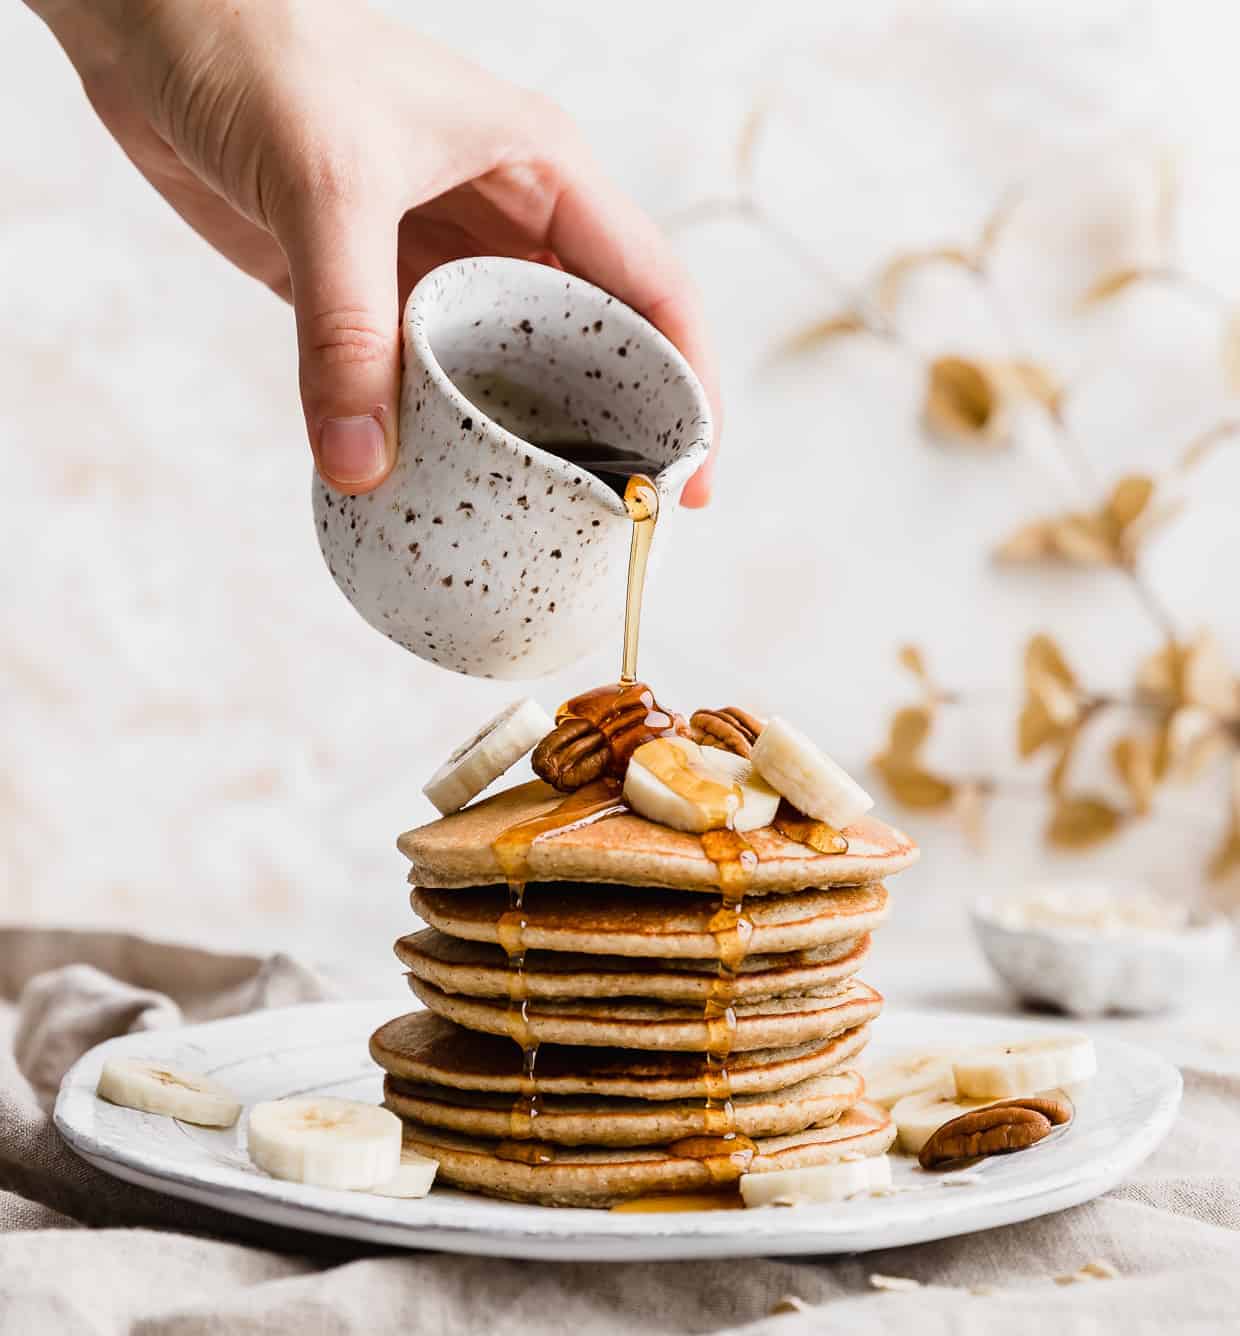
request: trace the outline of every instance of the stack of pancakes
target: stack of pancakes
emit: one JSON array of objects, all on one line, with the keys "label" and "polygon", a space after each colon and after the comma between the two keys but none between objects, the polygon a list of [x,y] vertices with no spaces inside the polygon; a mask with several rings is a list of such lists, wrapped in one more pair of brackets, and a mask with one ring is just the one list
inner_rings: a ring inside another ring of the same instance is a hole
[{"label": "stack of pancakes", "polygon": [[[669,829],[627,811],[544,835],[529,845],[519,915],[519,955],[510,937],[514,900],[492,846],[507,830],[553,813],[564,797],[542,781],[524,784],[400,837],[399,848],[411,859],[412,905],[429,927],[396,942],[412,988],[426,1008],[387,1023],[372,1036],[371,1053],[385,1071],[385,1104],[405,1120],[407,1147],[440,1162],[440,1181],[496,1196],[557,1205],[607,1206],[647,1195],[700,1192],[748,1172],[809,1166],[887,1150],[893,1136],[887,1113],[863,1100],[864,1084],[853,1066],[883,999],[856,977],[889,901],[881,880],[914,862],[916,849],[905,836],[868,816],[846,831],[848,851],[826,855],[764,827],[745,836],[757,856],[740,911],[753,929],[729,983],[727,1051],[716,1049],[719,1022],[710,1020],[720,978],[720,872],[696,836]],[[729,1155],[721,1129],[750,1148],[745,1156]]]}]

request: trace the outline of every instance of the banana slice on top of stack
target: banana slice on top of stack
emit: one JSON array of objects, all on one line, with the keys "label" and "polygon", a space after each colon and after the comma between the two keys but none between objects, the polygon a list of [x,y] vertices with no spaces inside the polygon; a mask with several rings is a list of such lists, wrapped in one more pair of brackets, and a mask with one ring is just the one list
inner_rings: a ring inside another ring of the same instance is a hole
[{"label": "banana slice on top of stack", "polygon": [[489,721],[455,751],[424,786],[423,793],[444,816],[451,815],[465,806],[533,749],[538,742],[555,728],[554,722],[540,704],[528,697],[514,702]]},{"label": "banana slice on top of stack", "polygon": [[637,748],[628,762],[622,796],[636,812],[650,820],[685,832],[700,833],[725,827],[744,832],[772,823],[781,798],[755,771],[751,762],[728,751],[700,746],[689,739],[675,736],[653,739]]},{"label": "banana slice on top of stack", "polygon": [[759,775],[801,812],[838,830],[851,825],[874,806],[873,798],[810,739],[781,718],[775,717],[767,722],[753,745],[750,759]]},{"label": "banana slice on top of stack", "polygon": [[627,766],[623,794],[630,807],[649,820],[694,834],[727,827],[742,833],[773,824],[782,798],[804,815],[839,830],[851,824],[873,806],[873,799],[810,739],[776,716],[759,731],[748,758],[715,746],[701,746],[687,738],[674,736],[655,738],[634,750]]}]

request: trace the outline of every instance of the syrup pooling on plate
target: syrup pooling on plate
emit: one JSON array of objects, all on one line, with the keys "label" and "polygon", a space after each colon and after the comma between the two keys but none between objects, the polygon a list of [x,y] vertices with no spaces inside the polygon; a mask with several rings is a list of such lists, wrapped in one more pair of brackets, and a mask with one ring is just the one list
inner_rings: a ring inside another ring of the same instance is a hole
[{"label": "syrup pooling on plate", "polygon": [[509,888],[509,909],[497,921],[497,934],[508,961],[508,1032],[522,1050],[522,1073],[519,1094],[509,1113],[509,1139],[500,1143],[495,1152],[501,1158],[530,1164],[547,1163],[555,1157],[552,1148],[536,1144],[535,1122],[540,1112],[536,1073],[538,1046],[529,1026],[528,983],[525,970],[527,916],[524,903],[526,884],[530,880],[529,853],[536,840],[581,827],[628,809],[619,798],[619,785],[613,780],[602,780],[584,787],[560,802],[550,813],[509,826],[493,843],[492,848]]},{"label": "syrup pooling on plate", "polygon": [[736,1189],[710,1192],[669,1194],[654,1194],[630,1199],[611,1207],[612,1213],[679,1213],[693,1211],[744,1210],[744,1201]]}]

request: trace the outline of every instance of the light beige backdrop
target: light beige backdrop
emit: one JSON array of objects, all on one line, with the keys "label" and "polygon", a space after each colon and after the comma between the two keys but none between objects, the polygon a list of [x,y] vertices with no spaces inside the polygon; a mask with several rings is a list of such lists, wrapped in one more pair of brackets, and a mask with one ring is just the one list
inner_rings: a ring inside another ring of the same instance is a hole
[{"label": "light beige backdrop", "polygon": [[[89,113],[72,72],[34,18],[11,3],[0,15],[0,447],[5,485],[0,564],[7,611],[0,628],[0,916],[122,926],[195,942],[306,953],[379,988],[400,986],[388,941],[409,922],[395,834],[430,815],[419,785],[455,742],[511,696],[511,688],[453,677],[413,659],[366,628],[332,586],[313,542],[290,313],[202,245],[138,177]],[[1013,181],[1034,183],[999,255],[1004,299],[1024,346],[1086,376],[1073,413],[1100,476],[1169,463],[1184,440],[1228,411],[1217,362],[1218,316],[1178,296],[1142,291],[1092,322],[1065,320],[1072,293],[1100,269],[1149,258],[1155,224],[1152,163],[1172,149],[1183,180],[1182,261],[1240,300],[1234,54],[1240,21],[1224,7],[1141,4],[652,4],[613,7],[468,1],[409,13],[492,68],[554,94],[577,115],[611,171],[659,217],[730,190],[736,138],[756,101],[771,107],[754,159],[762,201],[847,284],[857,284],[893,251],[968,238]],[[861,766],[879,742],[887,712],[911,689],[893,661],[897,643],[916,639],[951,684],[1014,684],[1021,639],[1045,625],[1100,682],[1120,683],[1154,640],[1127,587],[1104,574],[1069,578],[997,575],[984,548],[1027,517],[1072,499],[1046,444],[984,456],[927,445],[916,431],[919,379],[907,360],[868,340],[772,367],[768,353],[791,328],[834,309],[839,296],[738,220],[685,227],[677,242],[701,285],[722,359],[728,423],[716,505],[683,521],[649,593],[642,672],[679,708],[735,701],[801,718],[841,760]],[[1033,805],[1014,800],[995,813],[989,857],[975,862],[955,832],[908,817],[928,851],[922,868],[902,881],[875,982],[898,995],[916,978],[958,1001],[985,978],[962,933],[965,891],[1045,874]],[[1194,520],[1173,527],[1152,555],[1152,575],[1189,627],[1210,614],[1240,653],[1233,575],[1240,552],[1240,469],[1222,455],[1195,488]],[[903,317],[922,347],[994,351],[1005,338],[960,276],[936,273],[912,285]],[[1188,894],[1222,816],[1219,800],[1105,854],[1105,865]],[[613,650],[535,691],[547,704],[615,672]],[[1011,702],[998,697],[961,735],[1002,743]]]}]

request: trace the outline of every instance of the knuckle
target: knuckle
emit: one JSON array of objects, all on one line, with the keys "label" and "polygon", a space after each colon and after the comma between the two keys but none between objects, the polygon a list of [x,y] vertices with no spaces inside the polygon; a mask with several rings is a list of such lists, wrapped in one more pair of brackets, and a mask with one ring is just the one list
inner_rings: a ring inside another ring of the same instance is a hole
[{"label": "knuckle", "polygon": [[319,213],[346,215],[363,203],[372,203],[378,198],[386,199],[390,193],[389,174],[364,147],[339,131],[329,128],[322,130],[305,129],[293,142],[276,145],[271,164],[281,187],[281,197],[276,222],[286,226],[309,209]]},{"label": "knuckle", "polygon": [[334,147],[307,149],[300,155],[293,174],[301,193],[319,208],[332,208],[336,206],[348,206],[365,194],[366,186],[361,156],[343,151]]},{"label": "knuckle", "polygon": [[304,321],[303,351],[306,356],[319,366],[356,365],[369,365],[387,361],[392,353],[395,332],[380,327],[372,312],[362,307],[341,307],[336,309],[311,313]]}]

